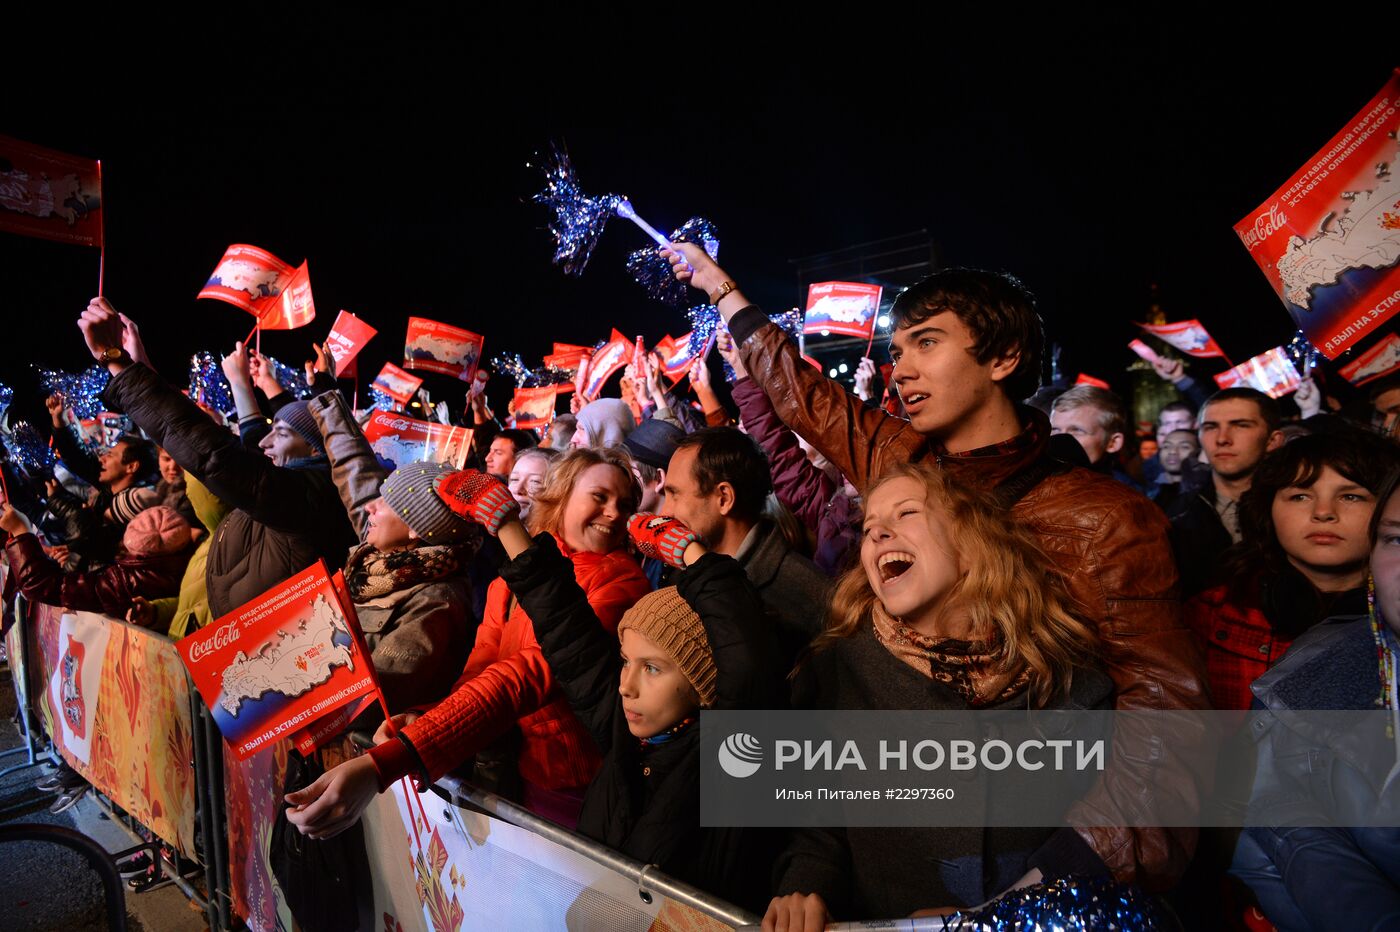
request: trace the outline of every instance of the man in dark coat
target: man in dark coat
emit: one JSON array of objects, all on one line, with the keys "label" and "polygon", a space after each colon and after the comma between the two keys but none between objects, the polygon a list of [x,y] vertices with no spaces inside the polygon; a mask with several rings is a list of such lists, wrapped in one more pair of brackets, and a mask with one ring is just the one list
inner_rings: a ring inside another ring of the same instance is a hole
[{"label": "man in dark coat", "polygon": [[[239,439],[213,423],[199,407],[146,366],[134,362],[123,346],[123,322],[105,299],[97,297],[84,312],[79,324],[93,356],[107,365],[113,377],[103,395],[109,409],[124,412],[184,468],[233,509],[214,530],[207,563],[207,588],[211,615],[218,619],[322,558],[332,571],[340,567],[356,538],[333,482],[318,428],[304,401],[280,407],[270,431],[260,444],[265,456],[247,449]],[[246,349],[240,347],[242,373],[247,374]]]},{"label": "man in dark coat", "polygon": [[789,546],[778,525],[762,513],[772,485],[767,458],[751,437],[731,427],[709,427],[684,436],[678,442],[666,474],[663,514],[676,517],[695,532],[707,549],[736,558],[778,624],[778,638],[785,661],[792,661],[821,630],[826,611],[831,581],[816,565]]}]

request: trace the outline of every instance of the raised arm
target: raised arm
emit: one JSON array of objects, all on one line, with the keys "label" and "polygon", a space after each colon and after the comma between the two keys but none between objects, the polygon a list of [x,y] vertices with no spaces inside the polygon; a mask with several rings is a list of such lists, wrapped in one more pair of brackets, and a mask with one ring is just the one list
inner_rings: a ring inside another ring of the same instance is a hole
[{"label": "raised arm", "polygon": [[316,397],[310,402],[309,409],[320,429],[332,470],[332,477],[358,538],[363,541],[368,527],[367,505],[379,497],[381,485],[387,474],[378,460],[340,392],[333,389]]},{"label": "raised arm", "polygon": [[861,488],[889,462],[905,460],[911,451],[922,445],[922,439],[906,421],[867,405],[809,365],[783,331],[756,306],[751,305],[729,277],[702,249],[688,244],[676,244],[683,257],[667,251],[679,278],[706,292],[726,322],[750,377],[767,395],[780,420],[829,458],[857,488]]}]

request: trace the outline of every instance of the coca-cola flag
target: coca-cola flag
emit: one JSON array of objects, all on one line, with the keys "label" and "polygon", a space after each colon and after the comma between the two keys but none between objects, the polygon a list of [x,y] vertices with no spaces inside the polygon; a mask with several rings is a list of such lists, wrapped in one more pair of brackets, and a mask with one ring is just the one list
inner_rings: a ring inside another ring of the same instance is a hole
[{"label": "coca-cola flag", "polygon": [[588,355],[592,353],[592,349],[590,347],[566,343],[554,342],[551,354],[556,355],[566,354],[567,355]]},{"label": "coca-cola flag", "polygon": [[442,462],[462,469],[469,453],[473,431],[467,428],[411,418],[390,412],[376,411],[365,424],[364,435],[379,460],[390,470],[415,462]]},{"label": "coca-cola flag", "polygon": [[[583,362],[589,356],[590,352],[587,348],[573,348],[565,351],[553,353],[544,357],[543,362],[544,366],[560,369],[570,374],[571,381],[554,384],[558,394],[567,394],[574,391],[579,372]],[[555,344],[557,348],[562,344]]]},{"label": "coca-cola flag", "polygon": [[402,404],[407,404],[422,385],[422,379],[417,377],[390,363],[386,363],[371,384],[371,387],[377,389]]},{"label": "coca-cola flag", "polygon": [[225,739],[238,759],[244,759],[376,690],[369,657],[362,652],[323,563],[318,562],[177,643],[182,658]]},{"label": "coca-cola flag", "polygon": [[345,585],[343,572],[338,571],[330,576],[333,589],[342,611],[350,623],[347,627],[356,641],[356,646],[361,655],[371,659],[365,668],[373,681],[373,691],[329,714],[324,715],[292,736],[292,740],[299,753],[305,757],[343,733],[363,711],[378,700],[384,707],[386,717],[390,714],[387,705],[383,703],[383,695],[373,663],[372,652],[364,640],[362,630],[354,604]]},{"label": "coca-cola flag", "polygon": [[519,388],[515,390],[513,398],[513,415],[516,427],[522,429],[546,428],[554,419],[558,385],[548,385],[531,388]]},{"label": "coca-cola flag", "polygon": [[1396,131],[1400,123],[1400,73],[1398,69],[1377,95],[1275,193],[1233,227],[1297,324],[1320,353],[1332,359],[1370,334],[1400,310],[1400,169],[1400,144]]},{"label": "coca-cola flag", "polygon": [[674,384],[687,375],[695,359],[706,354],[707,346],[691,347],[692,331],[675,338],[667,336],[657,344],[656,350],[660,355],[664,373]]},{"label": "coca-cola flag", "polygon": [[5,136],[0,136],[0,230],[39,238],[80,245],[101,247],[103,234],[100,166],[99,162],[35,145]]},{"label": "coca-cola flag", "polygon": [[587,400],[595,400],[610,376],[627,365],[630,358],[630,353],[633,348],[631,341],[614,328],[608,342],[592,355],[583,382],[579,387],[581,397]]},{"label": "coca-cola flag", "polygon": [[803,333],[821,335],[838,334],[869,339],[873,332],[882,294],[882,286],[864,283],[844,282],[822,282],[809,286]]},{"label": "coca-cola flag", "polygon": [[404,354],[404,368],[450,375],[468,383],[474,378],[484,342],[483,336],[465,329],[423,318],[409,317]]},{"label": "coca-cola flag", "polygon": [[1303,380],[1283,347],[1276,347],[1214,377],[1220,388],[1250,387],[1276,398],[1281,397],[1297,389]]},{"label": "coca-cola flag", "polygon": [[1361,385],[1400,370],[1400,335],[1391,333],[1352,362],[1340,369],[1341,375],[1356,385]]},{"label": "coca-cola flag", "polygon": [[1165,324],[1137,324],[1145,331],[1161,339],[1178,350],[1190,356],[1201,358],[1226,358],[1224,353],[1198,319],[1193,319]]},{"label": "coca-cola flag", "polygon": [[335,360],[335,375],[338,379],[345,373],[359,352],[377,332],[377,330],[349,312],[341,309],[326,340],[326,345]]},{"label": "coca-cola flag", "polygon": [[310,322],[314,317],[307,264],[295,267],[281,260],[267,251],[251,245],[236,244],[229,247],[197,297],[222,301],[233,305],[254,315],[264,329],[294,329]]}]

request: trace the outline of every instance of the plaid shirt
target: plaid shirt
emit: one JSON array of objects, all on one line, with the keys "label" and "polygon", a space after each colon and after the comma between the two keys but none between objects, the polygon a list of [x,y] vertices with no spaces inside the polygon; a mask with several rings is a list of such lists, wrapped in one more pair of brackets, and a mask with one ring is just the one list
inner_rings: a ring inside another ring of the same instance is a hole
[{"label": "plaid shirt", "polygon": [[1247,598],[1231,601],[1229,586],[1219,586],[1204,591],[1186,602],[1183,613],[1185,622],[1201,640],[1206,656],[1207,676],[1215,708],[1248,710],[1252,701],[1251,684],[1281,658],[1293,639],[1275,633],[1259,604],[1257,588]]}]

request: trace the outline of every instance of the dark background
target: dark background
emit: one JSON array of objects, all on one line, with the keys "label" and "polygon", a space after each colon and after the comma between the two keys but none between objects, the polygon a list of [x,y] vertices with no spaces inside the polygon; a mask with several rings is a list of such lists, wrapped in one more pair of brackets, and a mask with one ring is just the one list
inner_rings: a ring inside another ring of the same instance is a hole
[{"label": "dark background", "polygon": [[[591,344],[614,328],[652,340],[688,329],[678,312],[649,300],[624,272],[623,257],[647,242],[627,221],[613,220],[582,278],[567,278],[552,265],[545,210],[527,202],[541,181],[525,164],[554,137],[566,141],[587,191],[626,193],[643,216],[665,231],[698,213],[719,224],[722,263],[750,296],[774,312],[801,302],[793,258],[926,228],[946,264],[1000,268],[1021,276],[1037,295],[1052,338],[1066,345],[1065,374],[1087,371],[1127,389],[1128,343],[1156,293],[1170,320],[1199,316],[1236,362],[1290,339],[1295,326],[1230,227],[1275,190],[1380,89],[1394,65],[1355,36],[1304,63],[1299,32],[1265,36],[1254,22],[1182,14],[1175,20],[1026,21],[1008,12],[973,26],[890,19],[850,29],[836,21],[755,38],[746,24],[690,10],[691,34],[639,30],[637,17],[608,8],[581,25],[562,25],[543,10],[507,29],[461,17],[380,19],[306,10],[161,40],[130,21],[75,46],[52,45],[6,59],[0,133],[104,161],[108,298],[140,323],[155,364],[180,384],[192,351],[225,351],[253,325],[250,314],[194,296],[230,242],[254,243],[293,263],[308,259],[319,317],[304,330],[263,334],[263,350],[297,366],[344,307],[380,329],[361,357],[363,381],[400,356],[405,318],[423,315],[485,333],[487,358],[509,350],[537,362],[552,340]],[[15,387],[20,416],[38,417],[30,362],[77,371],[89,361],[73,321],[97,288],[97,251],[0,234],[0,380]],[[435,399],[461,397],[461,383],[427,374]],[[510,385],[498,378],[491,392],[503,409]],[[1224,366],[1203,360],[1192,370],[1205,377]]]}]

